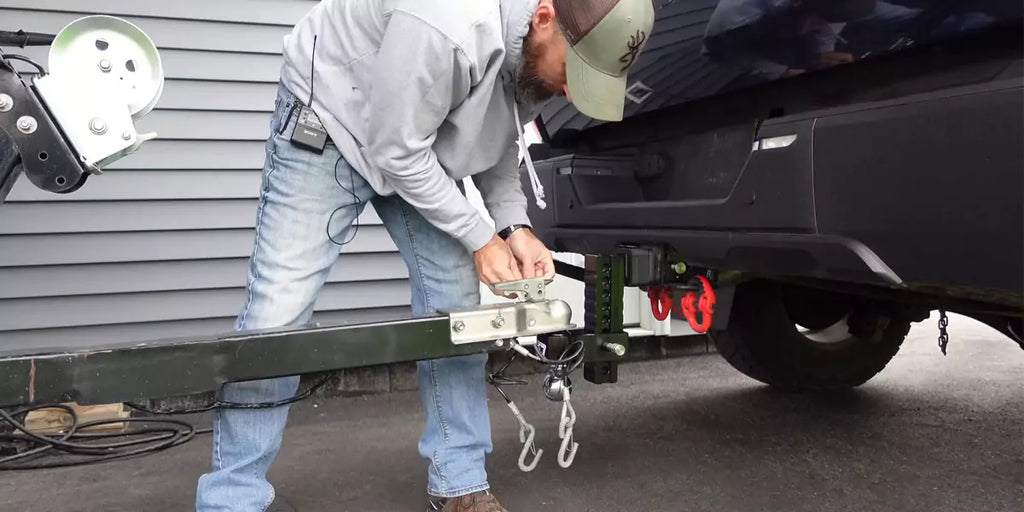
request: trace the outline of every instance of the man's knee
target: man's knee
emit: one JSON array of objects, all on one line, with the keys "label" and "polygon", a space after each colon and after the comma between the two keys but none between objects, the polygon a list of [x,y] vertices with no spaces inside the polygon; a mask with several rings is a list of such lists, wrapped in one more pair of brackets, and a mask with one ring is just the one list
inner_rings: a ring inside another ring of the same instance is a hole
[{"label": "man's knee", "polygon": [[300,382],[300,377],[296,376],[228,383],[223,386],[222,393],[223,400],[232,402],[245,403],[274,402],[286,399],[295,395]]}]

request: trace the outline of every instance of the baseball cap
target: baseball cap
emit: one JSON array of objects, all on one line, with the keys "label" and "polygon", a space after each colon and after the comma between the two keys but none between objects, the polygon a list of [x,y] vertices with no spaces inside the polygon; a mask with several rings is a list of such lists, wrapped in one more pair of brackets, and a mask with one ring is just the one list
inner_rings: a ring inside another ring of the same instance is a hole
[{"label": "baseball cap", "polygon": [[623,117],[628,72],[638,59],[650,36],[655,18],[653,0],[553,0],[556,14],[569,46],[566,65],[568,87],[573,103],[580,112],[592,118],[608,121],[620,121]]}]

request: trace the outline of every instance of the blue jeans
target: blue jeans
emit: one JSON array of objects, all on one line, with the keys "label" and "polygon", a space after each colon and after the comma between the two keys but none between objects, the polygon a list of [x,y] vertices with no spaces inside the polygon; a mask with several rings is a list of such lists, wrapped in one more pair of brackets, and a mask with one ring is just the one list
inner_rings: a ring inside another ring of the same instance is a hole
[{"label": "blue jeans", "polygon": [[[249,266],[246,296],[235,328],[241,330],[262,329],[310,323],[316,298],[351,231],[352,224],[367,202],[372,203],[409,268],[413,315],[429,315],[438,310],[479,305],[479,284],[471,254],[457,241],[432,225],[398,196],[378,196],[330,143],[321,156],[295,147],[288,141],[292,126],[287,118],[296,98],[281,87],[271,124],[257,216],[255,243]],[[484,457],[492,450],[485,372],[486,354],[418,362],[418,384],[427,422],[418,446],[420,454],[427,460],[427,492],[438,497],[453,497],[488,488]],[[288,407],[252,410],[232,409],[216,411],[213,442],[212,471],[198,479],[197,512],[264,512],[276,495],[265,477],[280,448],[288,414]],[[294,395],[300,380],[297,376],[224,385],[222,399],[240,402],[276,401]]]}]

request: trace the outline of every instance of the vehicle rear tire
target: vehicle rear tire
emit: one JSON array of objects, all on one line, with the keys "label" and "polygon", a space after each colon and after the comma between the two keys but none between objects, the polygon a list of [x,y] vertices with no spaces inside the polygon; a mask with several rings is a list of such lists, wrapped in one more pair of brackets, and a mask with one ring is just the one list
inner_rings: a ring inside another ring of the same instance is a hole
[{"label": "vehicle rear tire", "polygon": [[733,366],[747,376],[780,389],[791,391],[830,391],[846,389],[861,385],[879,373],[897,353],[910,328],[910,321],[884,312],[876,305],[849,296],[769,281],[754,281],[737,286],[727,329],[714,335],[715,343],[720,354]]}]

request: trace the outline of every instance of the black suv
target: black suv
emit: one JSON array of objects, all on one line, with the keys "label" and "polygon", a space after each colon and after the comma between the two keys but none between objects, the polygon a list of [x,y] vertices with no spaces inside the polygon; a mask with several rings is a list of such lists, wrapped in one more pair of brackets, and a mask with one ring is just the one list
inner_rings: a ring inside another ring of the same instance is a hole
[{"label": "black suv", "polygon": [[560,99],[536,120],[544,142],[530,148],[549,206],[530,209],[535,228],[552,250],[593,255],[628,254],[627,283],[656,293],[664,287],[687,287],[696,275],[711,276],[716,286],[735,291],[728,311],[720,311],[710,331],[721,354],[736,368],[755,379],[786,389],[839,389],[862,384],[881,370],[898,350],[912,322],[925,320],[936,310],[960,313],[985,322],[1020,344],[1024,311],[1024,174],[1022,78],[1022,3],[1018,0],[965,1],[926,0],[661,0],[646,50],[630,78],[625,120],[618,123],[594,122]]}]

